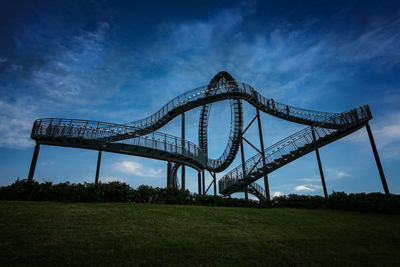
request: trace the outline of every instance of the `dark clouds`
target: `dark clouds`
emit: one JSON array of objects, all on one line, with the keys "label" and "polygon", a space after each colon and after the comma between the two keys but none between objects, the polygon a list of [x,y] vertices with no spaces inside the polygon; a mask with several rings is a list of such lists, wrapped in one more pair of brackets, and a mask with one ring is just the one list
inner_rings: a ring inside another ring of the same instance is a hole
[{"label": "dark clouds", "polygon": [[[269,1],[239,2],[226,1],[138,2],[95,1],[9,1],[0,9],[0,106],[2,110],[0,114],[0,147],[28,147],[33,144],[28,135],[34,118],[57,116],[121,122],[131,121],[149,115],[173,97],[188,90],[205,84],[219,70],[228,70],[238,79],[251,84],[264,95],[301,107],[333,111],[340,111],[368,102],[377,116],[377,126],[388,131],[377,131],[377,141],[393,160],[398,144],[398,114],[400,58],[400,9],[396,1],[341,1],[281,1],[273,3]],[[298,126],[286,126],[267,120],[268,126],[268,142],[272,143],[296,130]],[[224,137],[226,127],[210,123],[219,137]],[[318,190],[309,183],[286,188],[309,188]],[[354,143],[366,142],[363,136],[349,140]],[[221,113],[225,107],[216,105],[215,110]],[[215,153],[222,149],[217,145],[222,141],[215,142]],[[189,139],[195,141],[196,135],[187,134]],[[168,129],[172,131],[178,127],[173,123]],[[160,166],[154,163],[151,168],[158,170]],[[133,163],[125,163],[129,166],[138,166]]]}]

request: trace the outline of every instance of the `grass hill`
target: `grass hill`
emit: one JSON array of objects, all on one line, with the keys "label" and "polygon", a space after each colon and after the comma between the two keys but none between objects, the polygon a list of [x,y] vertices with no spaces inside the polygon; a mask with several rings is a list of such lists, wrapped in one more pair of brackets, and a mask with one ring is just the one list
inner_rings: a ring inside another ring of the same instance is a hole
[{"label": "grass hill", "polygon": [[0,201],[0,266],[19,265],[49,266],[70,265],[139,265],[188,266],[216,265],[239,266],[315,265],[334,266],[353,265],[400,266],[399,248],[400,242],[400,215],[353,212],[330,210],[312,210],[283,208],[267,209],[234,208],[121,203],[71,203],[15,201]]}]

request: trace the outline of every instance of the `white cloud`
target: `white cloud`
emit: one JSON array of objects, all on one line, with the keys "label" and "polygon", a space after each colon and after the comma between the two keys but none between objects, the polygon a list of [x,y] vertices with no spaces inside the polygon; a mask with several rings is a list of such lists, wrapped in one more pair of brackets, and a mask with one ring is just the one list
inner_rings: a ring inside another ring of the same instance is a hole
[{"label": "white cloud", "polygon": [[[65,103],[88,103],[93,104],[100,103],[113,94],[118,91],[122,83],[127,80],[129,76],[127,71],[130,65],[125,62],[130,53],[126,52],[125,56],[115,55],[119,51],[109,49],[110,44],[107,39],[110,28],[108,22],[100,22],[95,30],[91,32],[82,31],[79,35],[72,37],[69,47],[61,47],[60,51],[56,54],[48,55],[49,61],[39,68],[33,71],[30,82],[37,88],[45,92],[49,96]],[[115,60],[116,56],[121,59]]]},{"label": "white cloud", "polygon": [[120,171],[124,173],[134,175],[146,177],[162,177],[162,169],[157,169],[149,168],[144,166],[140,163],[135,161],[123,161],[114,164],[114,169],[118,171]]},{"label": "white cloud", "polygon": [[308,191],[312,192],[315,190],[311,188],[304,185],[300,185],[298,186],[297,186],[293,189],[296,191]]},{"label": "white cloud", "polygon": [[354,62],[367,60],[375,58],[379,60],[377,62],[386,67],[391,67],[399,63],[400,63],[400,54],[399,50],[400,34],[398,30],[400,23],[400,19],[388,22],[386,21],[373,22],[368,26],[366,31],[357,36],[351,35],[342,38],[348,41],[344,42],[339,48],[340,60],[347,62]]},{"label": "white cloud", "polygon": [[[326,68],[319,68],[321,64],[356,63],[380,57],[379,65],[391,66],[399,61],[398,50],[391,49],[398,46],[399,34],[387,35],[386,31],[389,27],[398,26],[398,21],[386,26],[373,26],[366,32],[356,32],[344,37],[331,32],[321,36],[309,33],[307,27],[295,24],[295,30],[289,25],[277,25],[268,31],[261,27],[257,33],[249,36],[243,27],[251,8],[231,8],[218,13],[209,19],[162,25],[159,29],[160,35],[158,41],[142,50],[144,66],[155,66],[163,70],[152,79],[143,77],[147,85],[139,95],[146,95],[148,87],[159,95],[150,101],[161,101],[156,105],[163,104],[176,94],[205,83],[203,77],[210,77],[221,69],[226,69],[239,79],[250,83],[267,96],[279,96],[279,100],[294,104],[300,101],[309,101],[320,92],[326,92],[316,87],[311,90],[310,82],[318,76],[320,70],[326,72]],[[55,55],[50,55],[51,61],[32,73],[33,81],[37,88],[43,88],[46,94],[65,102],[90,101],[97,101],[106,95],[117,91],[129,72],[125,70],[133,66],[126,62],[132,61],[135,68],[143,68],[135,65],[134,56],[126,50],[121,49],[123,56],[107,55],[107,33],[112,29],[103,21],[94,32],[83,32],[71,41],[72,46]],[[32,142],[28,136],[34,119],[35,107],[28,105],[13,106],[4,102],[2,110],[11,110],[8,114],[1,110],[0,119],[0,146],[29,146]],[[383,118],[381,124],[373,128],[378,147],[385,147],[384,156],[398,157],[400,149],[400,115],[389,120]],[[140,163],[125,161],[115,165],[121,172],[147,177],[160,177],[161,170],[144,167]],[[319,178],[301,178],[304,185],[296,186],[298,190],[310,191],[317,190],[308,183],[319,182]],[[329,74],[324,73],[320,88],[326,80],[342,78],[336,71]],[[339,171],[331,176],[338,179],[349,176],[347,172]],[[277,74],[295,73],[280,80]],[[154,112],[153,107],[145,107],[143,113]],[[369,142],[363,130],[363,142]],[[139,74],[135,79],[136,82],[142,78]],[[139,113],[131,112],[140,119]],[[219,132],[214,136],[223,136]],[[57,110],[61,115],[64,110]],[[227,129],[221,129],[226,133]],[[291,185],[290,190],[295,186]]]},{"label": "white cloud", "polygon": [[337,171],[335,177],[339,179],[344,178],[342,177],[347,177],[351,176],[347,173],[342,171]]},{"label": "white cloud", "polygon": [[8,59],[6,58],[0,58],[0,63],[4,63],[8,61]]},{"label": "white cloud", "polygon": [[[159,38],[150,51],[147,57],[161,65],[167,65],[171,74],[160,78],[160,82],[168,87],[169,92],[182,92],[192,85],[198,86],[197,81],[202,77],[210,77],[218,71],[224,69],[230,72],[239,79],[250,83],[259,91],[296,105],[305,106],[329,90],[329,84],[343,81],[343,76],[348,77],[359,70],[352,67],[350,72],[348,67],[355,63],[367,62],[373,58],[378,64],[371,67],[381,71],[382,67],[390,67],[400,61],[398,45],[399,41],[399,33],[393,29],[400,23],[382,20],[378,23],[369,25],[362,31],[349,27],[348,33],[334,31],[316,35],[310,33],[310,29],[316,25],[319,21],[309,21],[302,24],[279,23],[270,28],[266,25],[257,25],[260,29],[256,34],[250,35],[246,28],[253,7],[247,8],[233,8],[226,9],[207,19],[186,21],[181,23],[165,24],[159,27]],[[382,42],[384,49],[375,49]],[[285,75],[283,80],[280,75]]]},{"label": "white cloud", "polygon": [[275,192],[273,192],[273,197],[281,196],[283,194],[281,192],[277,191]]},{"label": "white cloud", "polygon": [[20,148],[24,148],[32,146],[34,142],[30,137],[30,133],[32,128],[33,122],[35,118],[36,108],[23,99],[18,100],[14,103],[8,103],[0,99],[0,147]]},{"label": "white cloud", "polygon": [[[400,155],[400,112],[393,112],[383,117],[378,117],[373,120],[371,127],[375,141],[377,147],[379,151],[382,158],[388,158],[397,159]],[[362,129],[344,139],[345,142],[350,142],[359,143],[364,145],[369,146],[369,138],[365,129]]]},{"label": "white cloud", "polygon": [[308,184],[304,184],[306,185],[299,185],[294,188],[294,191],[299,192],[305,191],[312,192],[317,191],[315,190],[320,190],[322,187],[318,185]]}]

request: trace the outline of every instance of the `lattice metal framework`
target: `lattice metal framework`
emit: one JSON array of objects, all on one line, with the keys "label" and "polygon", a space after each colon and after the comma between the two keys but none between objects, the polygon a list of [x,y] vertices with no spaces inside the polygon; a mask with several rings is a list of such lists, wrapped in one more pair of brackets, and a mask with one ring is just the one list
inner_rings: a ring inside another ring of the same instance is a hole
[{"label": "lattice metal framework", "polygon": [[[228,72],[221,72],[212,78],[208,85],[191,90],[174,98],[149,117],[137,121],[121,124],[75,119],[53,118],[38,119],[34,122],[31,137],[39,144],[74,147],[134,155],[163,160],[176,163],[170,170],[169,176],[173,177],[173,186],[180,186],[176,174],[180,165],[187,165],[199,171],[221,172],[228,168],[235,158],[240,148],[241,134],[243,126],[243,117],[242,100],[246,101],[260,111],[285,120],[307,125],[308,127],[286,138],[252,157],[222,177],[219,181],[219,194],[226,195],[246,190],[260,198],[266,195],[265,190],[254,182],[265,175],[304,155],[353,132],[364,126],[368,126],[368,122],[372,117],[369,107],[365,105],[342,113],[334,113],[308,110],[280,103],[271,98],[266,98],[249,85],[242,82],[237,82]],[[229,99],[231,110],[231,119],[230,134],[223,154],[217,159],[208,158],[208,121],[212,103]],[[181,138],[157,131],[174,118],[195,107],[201,107],[198,133],[199,137],[199,145]],[[32,180],[36,162],[32,161],[29,178]],[[377,159],[378,169],[380,165],[379,155]],[[36,158],[39,149],[35,149]],[[388,191],[387,184],[384,192]]]}]

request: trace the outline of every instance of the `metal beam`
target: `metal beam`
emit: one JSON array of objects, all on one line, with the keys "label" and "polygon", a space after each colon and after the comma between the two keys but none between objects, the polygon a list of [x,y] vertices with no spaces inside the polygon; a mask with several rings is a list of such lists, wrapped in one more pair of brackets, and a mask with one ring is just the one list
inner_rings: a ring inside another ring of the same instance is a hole
[{"label": "metal beam", "polygon": [[202,170],[202,192],[204,196],[205,194],[205,172],[206,171]]},{"label": "metal beam", "polygon": [[201,195],[202,194],[201,179],[201,171],[198,171],[198,195]]},{"label": "metal beam", "polygon": [[[325,181],[324,174],[321,161],[320,158],[319,151],[317,147],[315,150],[318,163],[319,170],[322,184],[325,198],[328,198],[328,195]],[[313,141],[316,142],[316,138],[315,131],[314,127],[312,127],[312,133]]]},{"label": "metal beam", "polygon": [[218,195],[217,194],[217,185],[216,178],[216,174],[214,171],[213,175],[214,183],[214,196]]},{"label": "metal beam", "polygon": [[[182,113],[181,129],[182,147],[182,153],[185,148],[185,141],[184,143],[185,137],[185,113]],[[182,164],[181,168],[181,186],[182,190],[185,190],[185,166],[186,165]]]},{"label": "metal beam", "polygon": [[320,159],[319,150],[317,149],[315,150],[318,163],[319,170],[322,184],[325,198],[328,198],[328,195],[325,181],[324,174],[321,161]]},{"label": "metal beam", "polygon": [[[243,143],[243,140],[242,133],[240,133],[240,147],[241,155],[242,167],[243,179],[246,175],[246,172],[245,159]],[[248,192],[247,185],[244,190],[245,200],[248,200]]]},{"label": "metal beam", "polygon": [[[248,187],[251,187],[254,191],[258,192],[258,190],[251,184],[250,183]],[[260,191],[259,193],[261,193]],[[254,195],[254,194],[253,193],[253,195]]]},{"label": "metal beam", "polygon": [[[213,178],[213,180],[211,184],[209,185],[214,184],[214,196],[218,195],[217,194],[216,191],[217,193],[216,182],[216,173],[214,172],[208,171]],[[208,189],[207,190],[208,192]]]},{"label": "metal beam", "polygon": [[254,149],[259,153],[260,153],[262,152],[249,141],[244,137],[242,135],[243,140],[247,142],[245,143],[247,143]]},{"label": "metal beam", "polygon": [[30,167],[30,169],[28,177],[28,181],[33,181],[33,179],[35,171],[37,161],[40,148],[40,144],[36,143],[36,144],[33,155]]},{"label": "metal beam", "polygon": [[167,166],[167,188],[173,187],[173,183],[172,170],[172,165],[171,161],[168,161]]},{"label": "metal beam", "polygon": [[213,184],[214,182],[214,180],[212,180],[207,189],[205,192],[206,195],[208,191]]},{"label": "metal beam", "polygon": [[367,122],[366,127],[374,155],[379,172],[381,180],[384,190],[385,194],[390,194],[386,180],[383,169],[381,163],[380,159],[376,146],[373,136],[372,131],[368,123]]},{"label": "metal beam", "polygon": [[[261,153],[263,162],[263,166],[265,170],[266,168],[266,161],[264,148],[263,135],[261,121],[260,113],[258,108],[256,109],[258,125],[260,143]],[[268,179],[268,175],[266,174],[264,177],[264,183],[266,196],[264,196],[268,199],[270,199],[269,183]]]},{"label": "metal beam", "polygon": [[101,160],[102,152],[100,149],[98,152],[97,166],[96,169],[95,184],[96,185],[98,185],[99,177],[100,168]]},{"label": "metal beam", "polygon": [[257,117],[258,116],[255,116],[248,125],[245,129],[246,130],[242,131],[242,135],[246,134],[245,133],[249,128]]}]

